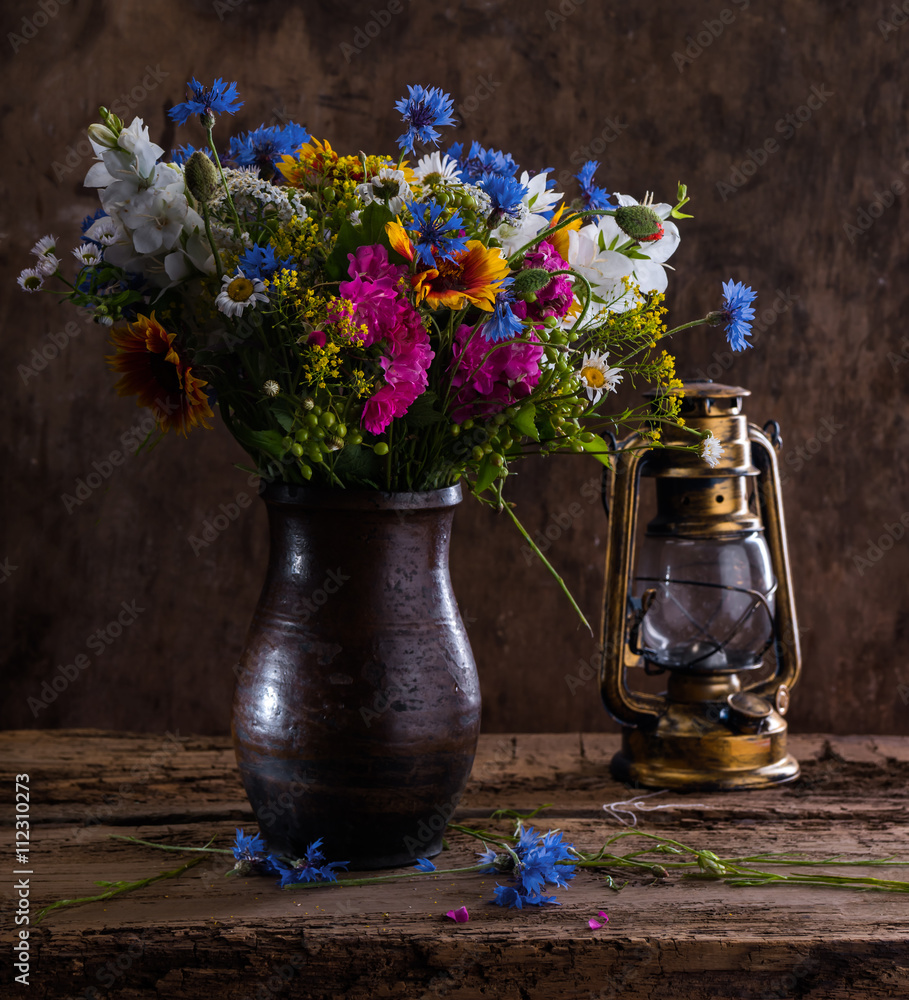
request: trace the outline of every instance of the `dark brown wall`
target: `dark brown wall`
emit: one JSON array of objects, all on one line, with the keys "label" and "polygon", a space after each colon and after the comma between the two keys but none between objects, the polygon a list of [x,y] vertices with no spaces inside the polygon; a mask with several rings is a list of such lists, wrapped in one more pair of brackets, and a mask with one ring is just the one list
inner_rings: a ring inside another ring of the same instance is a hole
[{"label": "dark brown wall", "polygon": [[[679,367],[751,388],[747,411],[757,423],[776,417],[784,427],[785,500],[805,662],[790,721],[800,730],[908,733],[907,532],[888,531],[909,509],[907,482],[909,351],[906,326],[909,25],[894,25],[891,4],[795,0],[609,4],[566,0],[442,3],[404,0],[379,31],[372,21],[388,2],[79,2],[8,0],[2,14],[3,191],[0,200],[2,405],[4,430],[2,511],[3,726],[77,726],[213,732],[227,731],[232,672],[264,571],[266,521],[257,501],[197,557],[186,540],[249,486],[232,464],[246,458],[222,428],[166,441],[149,454],[129,458],[69,514],[61,498],[113,452],[143,413],[115,395],[103,362],[105,332],[77,318],[76,335],[43,370],[23,379],[21,368],[75,317],[46,297],[27,297],[13,286],[33,241],[48,231],[66,239],[97,202],[80,184],[89,165],[83,131],[100,105],[126,99],[167,149],[176,138],[164,110],[183,97],[185,79],[235,78],[246,104],[233,123],[238,130],[293,117],[341,150],[390,150],[400,128],[392,106],[408,83],[438,84],[454,95],[464,123],[450,137],[509,149],[524,167],[575,171],[593,145],[606,188],[670,199],[679,178],[689,183],[693,215],[674,260],[668,302],[677,323],[717,306],[720,282],[732,277],[754,286],[768,318],[752,352],[731,358],[718,330],[677,336]],[[612,729],[593,683],[568,683],[596,649],[543,569],[523,556],[520,539],[502,519],[468,501],[458,513],[452,562],[455,585],[480,665],[486,730]],[[548,550],[591,619],[599,619],[605,518],[581,490],[598,473],[595,461],[566,457],[526,463],[510,490],[529,529],[546,532],[577,502],[582,511]],[[123,635],[36,716],[26,703],[133,600],[143,611]],[[883,534],[887,549],[868,560],[868,549]],[[800,125],[787,136],[786,115]]]}]

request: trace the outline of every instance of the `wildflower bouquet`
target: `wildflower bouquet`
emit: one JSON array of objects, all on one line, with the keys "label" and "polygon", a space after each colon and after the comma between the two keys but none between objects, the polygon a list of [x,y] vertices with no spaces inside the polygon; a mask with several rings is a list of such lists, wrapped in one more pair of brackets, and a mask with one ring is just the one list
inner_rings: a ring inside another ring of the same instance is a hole
[{"label": "wildflower bouquet", "polygon": [[[235,84],[216,79],[209,89],[193,79],[186,101],[168,111],[177,124],[199,123],[208,139],[207,148],[180,147],[167,162],[140,117],[128,125],[103,108],[88,132],[97,159],[84,181],[99,192],[102,209],[84,222],[74,281],[65,278],[55,237],[47,236],[32,249],[37,261],[18,278],[25,291],[37,291],[52,277],[67,286],[62,294],[111,329],[110,367],[118,375],[117,392],[152,410],[159,433],[209,427],[214,407],[265,479],[336,488],[421,491],[464,482],[476,496],[503,509],[502,486],[513,460],[529,453],[590,452],[608,465],[608,446],[599,433],[608,426],[642,425],[650,443],[659,444],[662,422],[675,420],[681,400],[672,357],[660,345],[671,332],[704,323],[724,324],[733,349],[746,347],[754,292],[730,281],[720,310],[670,331],[663,322],[667,261],[677,248],[687,189],[680,184],[675,206],[608,193],[593,182],[598,163],[590,160],[578,173],[581,196],[568,208],[548,171],[522,173],[509,153],[459,144],[408,163],[418,144],[438,144],[440,127],[453,124],[451,98],[438,89],[413,86],[397,106],[406,128],[397,140],[398,155],[342,155],[298,125],[270,126],[232,136],[219,154],[213,133],[217,119],[242,107]],[[656,383],[659,407],[604,412],[605,403],[623,378]],[[718,442],[692,431],[692,445],[713,465],[719,456]]]}]

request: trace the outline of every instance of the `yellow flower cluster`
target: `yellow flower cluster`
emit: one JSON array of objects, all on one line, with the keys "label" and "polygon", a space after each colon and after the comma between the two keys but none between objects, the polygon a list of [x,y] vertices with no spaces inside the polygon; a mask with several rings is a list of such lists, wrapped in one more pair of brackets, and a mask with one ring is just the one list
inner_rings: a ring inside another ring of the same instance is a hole
[{"label": "yellow flower cluster", "polygon": [[368,334],[368,326],[364,323],[356,323],[353,317],[357,308],[355,302],[339,297],[332,297],[328,300],[329,312],[333,319],[334,329],[347,343],[358,347],[363,345]]},{"label": "yellow flower cluster", "polygon": [[325,389],[329,380],[333,383],[337,383],[341,376],[342,357],[340,355],[341,348],[338,344],[327,342],[324,347],[313,346],[308,353],[309,363],[304,366],[305,382],[311,386]]},{"label": "yellow flower cluster", "polygon": [[339,156],[326,141],[312,139],[292,155],[285,155],[277,167],[291,186],[312,190],[325,186],[341,187],[345,181],[359,183],[378,172],[381,168],[394,166],[394,160],[388,155],[369,155],[364,158],[357,156]]},{"label": "yellow flower cluster", "polygon": [[296,215],[288,223],[280,228],[269,242],[279,259],[291,258],[298,263],[303,263],[311,255],[314,248],[320,248],[324,245],[319,233],[317,224],[313,218],[309,217],[302,221]]}]

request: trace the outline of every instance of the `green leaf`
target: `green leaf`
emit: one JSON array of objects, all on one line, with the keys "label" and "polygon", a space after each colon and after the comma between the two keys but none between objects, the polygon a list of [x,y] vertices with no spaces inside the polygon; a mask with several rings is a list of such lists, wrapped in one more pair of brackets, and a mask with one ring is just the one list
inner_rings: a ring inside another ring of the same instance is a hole
[{"label": "green leaf", "polygon": [[292,431],[294,424],[294,420],[293,415],[285,410],[275,409],[274,414],[277,421],[285,431],[289,433]]},{"label": "green leaf", "polygon": [[581,442],[586,452],[590,453],[607,468],[612,468],[611,458],[609,453],[609,446],[605,440],[598,435],[594,435],[593,441],[589,442]]},{"label": "green leaf", "polygon": [[487,455],[482,461],[479,466],[477,474],[477,478],[474,484],[474,492],[478,494],[483,492],[490,487],[497,477],[499,471],[499,467],[492,464],[491,460],[491,456]]},{"label": "green leaf", "polygon": [[405,421],[410,428],[419,429],[447,420],[446,416],[435,407],[439,397],[433,391],[426,391],[411,404],[405,417]]},{"label": "green leaf", "polygon": [[284,449],[281,443],[282,435],[276,430],[255,431],[237,424],[233,428],[234,433],[243,447],[250,451],[264,453],[279,459],[284,457]]},{"label": "green leaf", "polygon": [[535,421],[536,411],[536,405],[532,404],[525,404],[518,412],[511,422],[522,434],[536,441],[540,440]]},{"label": "green leaf", "polygon": [[382,465],[381,461],[371,448],[364,447],[360,445],[346,445],[336,456],[334,464],[334,473],[346,486],[379,489],[378,482],[381,478],[382,470]]}]

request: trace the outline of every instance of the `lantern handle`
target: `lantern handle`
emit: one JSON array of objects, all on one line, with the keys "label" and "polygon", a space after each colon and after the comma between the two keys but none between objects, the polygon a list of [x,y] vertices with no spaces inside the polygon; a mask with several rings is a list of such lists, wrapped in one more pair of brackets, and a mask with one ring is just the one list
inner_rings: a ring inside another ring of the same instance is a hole
[{"label": "lantern handle", "polygon": [[[783,443],[776,421],[769,421],[763,431],[754,424],[749,424],[749,435],[752,445],[752,460],[760,472],[756,484],[757,499],[777,580],[777,586],[773,645],[776,661],[776,670],[772,676],[744,689],[774,699],[782,686],[791,689],[798,680],[801,670],[801,656],[798,625],[794,601],[781,496],[781,483],[776,452],[778,443]],[[765,433],[769,428],[771,432],[769,436]]]},{"label": "lantern handle", "polygon": [[634,541],[637,516],[637,496],[643,460],[649,452],[642,435],[637,433],[622,442],[616,449],[612,474],[603,480],[603,504],[609,518],[607,536],[605,570],[605,590],[601,623],[601,642],[600,689],[604,705],[615,719],[629,726],[655,727],[665,700],[656,696],[630,690],[625,682],[630,570],[634,563]]}]

